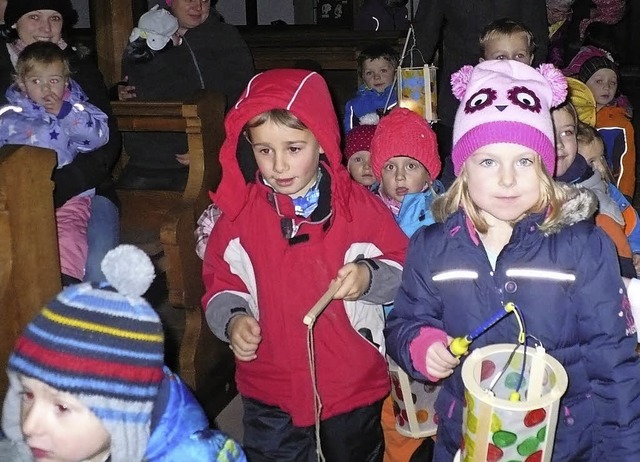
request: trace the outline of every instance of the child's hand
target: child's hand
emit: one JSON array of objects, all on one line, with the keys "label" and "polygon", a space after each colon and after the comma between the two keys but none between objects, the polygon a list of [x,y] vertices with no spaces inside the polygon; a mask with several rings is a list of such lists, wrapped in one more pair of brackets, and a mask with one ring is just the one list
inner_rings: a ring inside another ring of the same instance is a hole
[{"label": "child's hand", "polygon": [[[426,371],[432,376],[441,379],[448,377],[453,373],[453,369],[460,363],[459,359],[452,355],[447,346],[441,342],[436,342],[428,348],[426,356]],[[447,337],[449,344],[452,340],[452,337]]]},{"label": "child's hand", "polygon": [[131,99],[136,98],[135,87],[136,86],[128,85],[128,76],[125,76],[122,82],[118,83],[118,99],[121,101],[126,101]]},{"label": "child's hand", "polygon": [[230,347],[239,361],[250,361],[257,358],[256,352],[261,341],[261,329],[256,319],[247,315],[239,315],[232,318],[229,324],[228,331],[230,342]]},{"label": "child's hand", "polygon": [[47,113],[51,114],[57,117],[62,107],[63,101],[61,97],[52,92],[51,92],[46,96],[44,98],[44,107]]},{"label": "child's hand", "polygon": [[342,283],[333,298],[336,299],[342,299],[350,301],[358,299],[367,289],[369,286],[370,274],[369,270],[365,264],[353,263],[349,263],[338,270],[338,272],[336,280]]},{"label": "child's hand", "polygon": [[637,274],[640,275],[640,254],[636,254],[634,253],[632,259],[633,257],[633,263]]}]

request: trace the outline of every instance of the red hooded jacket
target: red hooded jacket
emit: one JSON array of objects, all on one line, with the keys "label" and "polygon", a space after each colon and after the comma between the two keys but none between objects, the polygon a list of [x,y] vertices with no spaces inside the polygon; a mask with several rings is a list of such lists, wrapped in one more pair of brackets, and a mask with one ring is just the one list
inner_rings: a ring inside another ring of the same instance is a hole
[{"label": "red hooded jacket", "polygon": [[[237,363],[236,378],[240,394],[280,408],[291,414],[294,425],[307,426],[314,424],[314,401],[307,346],[307,328],[302,318],[326,290],[339,269],[357,256],[376,259],[379,264],[402,269],[407,240],[390,213],[369,191],[353,182],[341,162],[338,123],[325,82],[318,74],[310,71],[277,69],[256,75],[228,114],[225,123],[227,136],[219,155],[224,177],[212,199],[223,212],[212,233],[205,253],[203,273],[206,290],[203,302],[208,323],[217,336],[227,341],[225,328],[240,304],[259,321],[262,338],[255,361]],[[314,326],[316,377],[323,408],[321,418],[326,419],[378,401],[389,392],[389,380],[383,350],[382,330],[384,322],[381,304],[336,300],[331,302]],[[330,200],[330,215],[316,222],[296,216],[291,198],[277,193],[260,181],[246,181],[238,161],[238,141],[247,122],[257,115],[275,108],[289,110],[309,128],[325,152],[321,157],[322,177],[320,202]],[[295,239],[288,239],[283,230],[293,223],[299,227]],[[357,332],[362,328],[368,328],[378,348]]]}]

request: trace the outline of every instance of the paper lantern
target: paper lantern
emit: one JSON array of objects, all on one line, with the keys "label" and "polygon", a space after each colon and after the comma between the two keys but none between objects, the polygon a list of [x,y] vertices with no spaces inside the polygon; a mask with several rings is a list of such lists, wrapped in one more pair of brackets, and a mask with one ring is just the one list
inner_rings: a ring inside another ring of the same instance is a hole
[{"label": "paper lantern", "polygon": [[[559,408],[560,399],[566,390],[568,382],[566,371],[557,360],[545,353],[542,347],[526,348],[526,357],[524,347],[508,344],[497,344],[474,350],[464,362],[461,373],[465,388],[465,408],[463,418],[463,439],[460,460],[464,462],[533,462],[546,462],[551,461]],[[512,401],[511,397],[519,386],[520,400]]]},{"label": "paper lantern", "polygon": [[430,122],[437,122],[437,96],[436,67],[427,65],[420,67],[398,67],[396,72],[397,86],[398,105],[416,112]]},{"label": "paper lantern", "polygon": [[432,384],[419,382],[410,378],[392,359],[388,358],[390,375],[392,382],[391,396],[393,400],[393,406],[396,419],[396,429],[402,435],[413,438],[422,438],[435,435],[437,431],[437,417],[434,404],[441,386]]}]

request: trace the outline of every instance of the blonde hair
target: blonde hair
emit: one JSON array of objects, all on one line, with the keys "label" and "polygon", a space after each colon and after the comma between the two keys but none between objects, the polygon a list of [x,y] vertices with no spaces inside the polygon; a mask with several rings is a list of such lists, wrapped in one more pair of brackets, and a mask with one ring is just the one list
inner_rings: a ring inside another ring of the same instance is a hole
[{"label": "blonde hair", "polygon": [[[433,216],[437,222],[443,222],[462,207],[479,234],[485,234],[488,230],[488,224],[482,215],[482,211],[473,201],[469,193],[467,172],[463,163],[461,172],[447,192],[435,200],[432,207]],[[561,206],[566,200],[566,192],[562,190],[545,169],[539,156],[534,156],[534,165],[540,186],[540,197],[534,205],[520,217],[511,223],[513,225],[529,214],[547,210],[548,212],[543,222],[540,226],[540,230],[544,232],[558,225],[561,220]]]},{"label": "blonde hair", "polygon": [[494,21],[485,27],[481,33],[479,40],[480,52],[480,56],[484,58],[486,44],[488,41],[504,37],[509,37],[520,34],[524,34],[526,38],[528,47],[528,52],[532,55],[535,53],[537,46],[533,32],[528,27],[521,23],[507,18],[503,18]]},{"label": "blonde hair", "polygon": [[270,121],[277,125],[299,130],[308,130],[308,127],[290,111],[285,109],[273,109],[268,111],[267,111],[260,114],[251,119],[243,128],[243,132],[249,141],[251,142],[250,129],[258,127]]},{"label": "blonde hair", "polygon": [[[583,146],[598,142],[604,147],[604,142],[598,131],[593,127],[580,121],[578,124],[577,133],[578,151],[580,154],[580,146]],[[614,177],[607,163],[603,149],[603,152],[598,159],[594,160],[592,164],[593,168],[599,172],[604,180],[610,183],[614,183]]]},{"label": "blonde hair", "polygon": [[17,81],[23,79],[38,66],[45,66],[58,63],[61,63],[63,67],[63,78],[68,79],[71,75],[69,60],[65,52],[56,44],[49,42],[35,42],[26,47],[19,55],[16,65],[16,72],[14,78]]}]

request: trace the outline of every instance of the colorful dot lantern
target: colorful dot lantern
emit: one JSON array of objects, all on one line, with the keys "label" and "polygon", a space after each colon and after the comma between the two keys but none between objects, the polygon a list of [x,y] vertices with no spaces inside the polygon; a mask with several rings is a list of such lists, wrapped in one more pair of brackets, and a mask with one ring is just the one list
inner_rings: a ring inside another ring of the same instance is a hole
[{"label": "colorful dot lantern", "polygon": [[425,65],[421,67],[398,67],[397,72],[397,95],[399,107],[403,107],[412,110],[428,121],[433,122],[437,121],[437,97],[436,66]]},{"label": "colorful dot lantern", "polygon": [[[561,364],[539,347],[525,349],[512,344],[497,344],[474,350],[464,362],[461,373],[465,388],[465,408],[463,418],[463,437],[460,460],[464,462],[538,462],[551,461],[560,401],[567,387],[568,381],[566,372]],[[519,400],[511,400],[516,389],[519,393]]]},{"label": "colorful dot lantern", "polygon": [[388,358],[390,375],[392,382],[391,396],[393,401],[394,414],[396,418],[396,429],[402,435],[413,438],[422,438],[435,435],[437,431],[437,417],[434,406],[440,387],[434,384],[418,382],[410,378],[392,359]]}]

